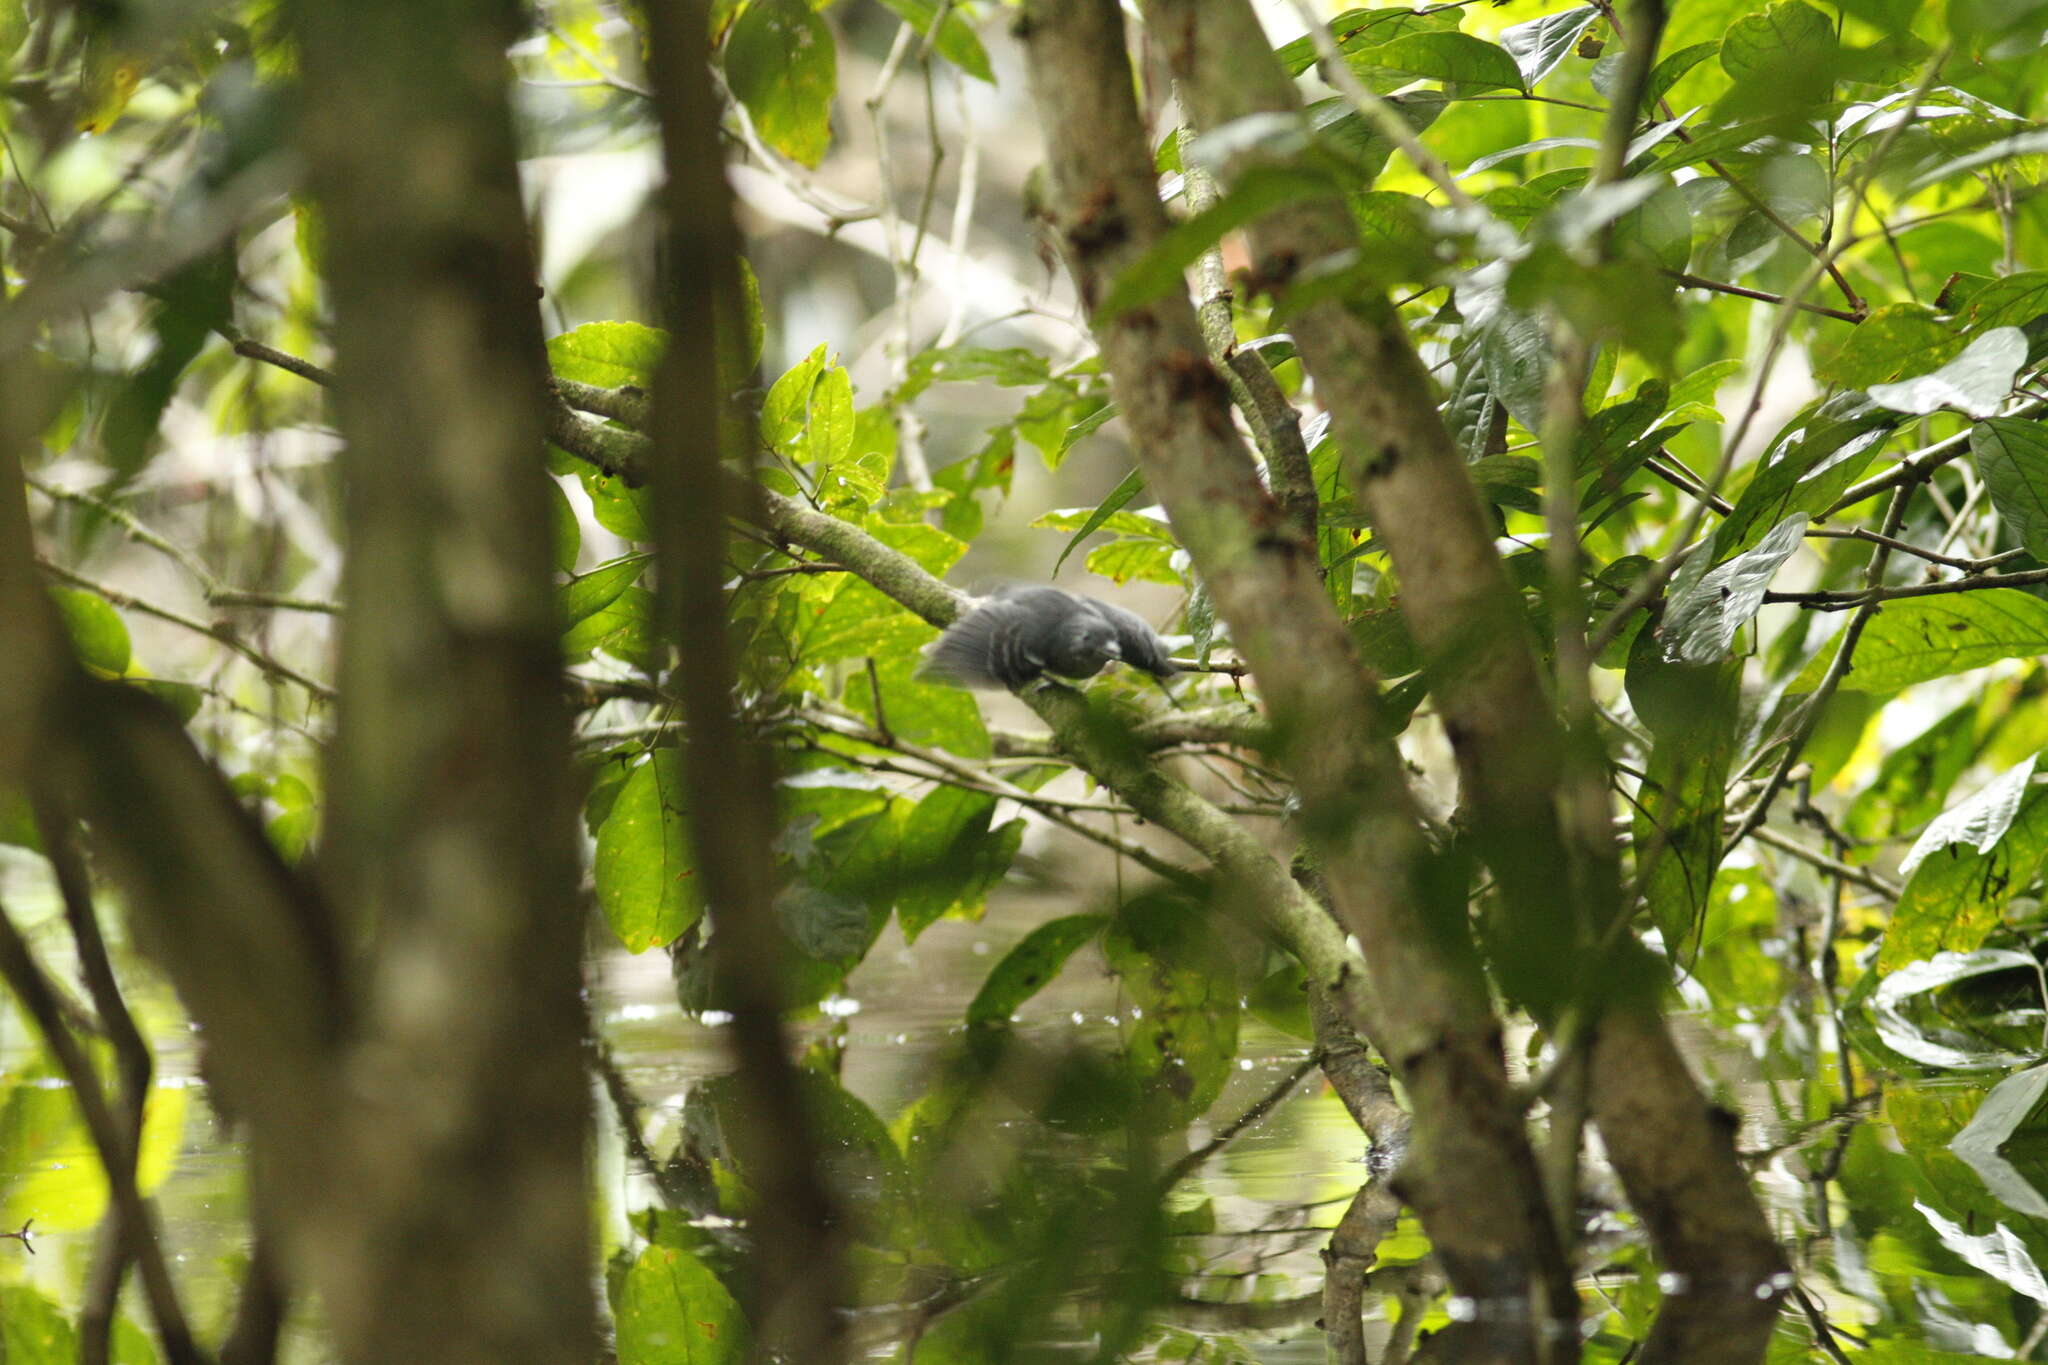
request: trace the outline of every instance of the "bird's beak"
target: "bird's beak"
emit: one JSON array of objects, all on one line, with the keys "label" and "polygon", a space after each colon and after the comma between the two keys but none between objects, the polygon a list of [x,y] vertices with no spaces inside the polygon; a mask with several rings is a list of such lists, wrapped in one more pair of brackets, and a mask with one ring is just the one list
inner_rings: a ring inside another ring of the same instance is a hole
[{"label": "bird's beak", "polygon": [[1105,648],[1106,652],[1111,659],[1118,660],[1122,658],[1120,643],[1114,640],[1106,642]]}]

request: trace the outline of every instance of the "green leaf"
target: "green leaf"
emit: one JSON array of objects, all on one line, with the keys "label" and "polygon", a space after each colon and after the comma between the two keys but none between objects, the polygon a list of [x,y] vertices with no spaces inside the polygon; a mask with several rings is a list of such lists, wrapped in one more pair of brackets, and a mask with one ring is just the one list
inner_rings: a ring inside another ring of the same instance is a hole
[{"label": "green leaf", "polygon": [[1910,877],[1930,856],[1958,845],[1966,845],[1981,853],[1990,852],[2009,831],[2026,796],[2034,773],[2037,755],[2028,757],[1931,822],[1901,861],[1898,869],[1900,877]]},{"label": "green leaf", "polygon": [[1617,253],[1638,255],[1672,271],[1684,271],[1690,260],[1693,242],[1691,209],[1682,188],[1667,182],[1659,186],[1644,202],[1615,218],[1609,239]]},{"label": "green leaf", "polygon": [[[1886,602],[1867,627],[1856,651],[1853,668],[1840,683],[1843,688],[1878,693],[1891,692],[1922,681],[1975,669],[2008,658],[2029,658],[2048,653],[2048,602],[2019,589],[1997,588]],[[1834,651],[1824,649],[1792,685],[1793,691],[1810,691],[1817,685]]]},{"label": "green leaf", "polygon": [[1133,469],[1088,517],[1071,537],[1053,565],[1051,576],[1056,576],[1067,558],[1085,537],[1099,529],[1105,521],[1136,497],[1146,487],[1142,471]]},{"label": "green leaf", "polygon": [[1909,194],[1946,179],[1995,163],[2019,157],[2048,153],[2048,129],[2016,134],[1937,165],[1916,176],[1905,188]]},{"label": "green leaf", "polygon": [[627,949],[636,953],[669,943],[696,924],[704,908],[695,882],[696,864],[686,817],[686,798],[681,754],[673,748],[660,748],[625,781],[598,835],[594,869],[597,898],[609,924]]},{"label": "green leaf", "polygon": [[102,442],[108,462],[122,483],[139,471],[146,461],[165,410],[185,374],[213,334],[213,329],[228,322],[236,278],[232,254],[218,250],[205,253],[159,282],[154,290],[160,301],[150,320],[156,344],[148,359],[115,390],[102,427]]},{"label": "green leaf", "polygon": [[2038,421],[1996,418],[1975,424],[1969,437],[1973,460],[2000,517],[2031,556],[2048,563],[2048,426]]},{"label": "green leaf", "polygon": [[1800,0],[1787,0],[1760,14],[1752,14],[1735,21],[1721,41],[1720,58],[1723,69],[1751,99],[1777,109],[1795,107],[1825,93],[1835,66],[1837,42],[1833,23],[1825,14]]},{"label": "green leaf", "polygon": [[1709,571],[1707,552],[1696,553],[1675,578],[1660,634],[1667,659],[1679,663],[1705,666],[1727,658],[1737,629],[1754,617],[1777,570],[1801,546],[1809,518],[1802,511],[1785,518],[1755,545]]},{"label": "green leaf", "polygon": [[[938,53],[972,76],[992,85],[995,81],[987,52],[971,26],[963,17],[958,7],[949,5],[933,46]],[[914,27],[920,35],[928,35],[938,10],[937,0],[881,0],[887,8]]]},{"label": "green leaf", "polygon": [[[1455,29],[1460,22],[1458,10],[1436,7],[1416,9],[1355,9],[1344,11],[1329,21],[1329,28],[1340,50],[1348,54],[1364,51],[1408,33]],[[1293,76],[1300,76],[1318,63],[1319,55],[1314,36],[1304,36],[1293,40],[1276,50],[1275,55]]]},{"label": "green leaf", "polygon": [[1311,198],[1333,196],[1337,190],[1328,177],[1317,172],[1288,166],[1256,165],[1247,169],[1215,204],[1172,228],[1119,274],[1095,309],[1096,326],[1178,289],[1185,291],[1183,272],[1226,234],[1238,229],[1276,207]]},{"label": "green leaf", "polygon": [[1369,80],[1374,72],[1384,71],[1443,82],[1447,95],[1468,95],[1496,89],[1523,89],[1522,70],[1514,57],[1497,45],[1458,31],[1412,32],[1348,57],[1349,63]]},{"label": "green leaf", "polygon": [[1208,926],[1202,909],[1171,893],[1157,892],[1126,902],[1103,939],[1104,957],[1119,977],[1130,1008],[1122,1012],[1121,1027],[1130,1064],[1146,1096],[1145,1124],[1162,1128],[1187,1122],[1212,1105],[1230,1073],[1237,1048],[1240,995],[1230,959]]},{"label": "green leaf", "polygon": [[1901,382],[1869,386],[1871,400],[1889,409],[1924,416],[1947,406],[1981,419],[1994,415],[2010,392],[2029,351],[2026,334],[2016,327],[2001,327],[1975,338],[1955,359],[1934,372]]},{"label": "green leaf", "polygon": [[653,556],[646,554],[632,554],[614,560],[570,581],[559,590],[564,626],[573,627],[611,603],[630,585],[635,583],[651,562]]},{"label": "green leaf", "polygon": [[1582,5],[1511,26],[1500,31],[1497,37],[1499,45],[1513,58],[1520,71],[1522,88],[1531,89],[1569,53],[1581,34],[1599,17],[1599,10],[1593,5]]},{"label": "green leaf", "polygon": [[655,627],[655,595],[644,587],[628,586],[618,597],[565,632],[561,640],[565,657],[572,661],[587,658],[592,651],[600,650],[648,674],[658,673],[669,662],[669,648]]},{"label": "green leaf", "polygon": [[78,1349],[75,1334],[65,1314],[51,1301],[27,1286],[13,1285],[0,1289],[0,1360],[12,1365],[67,1365],[78,1358]]},{"label": "green leaf", "polygon": [[1737,498],[1734,508],[1714,534],[1712,555],[1715,562],[1755,543],[1766,531],[1797,511],[1816,515],[1828,507],[1867,468],[1899,417],[1872,404],[1861,394],[1842,394],[1812,406],[1786,426],[1766,458],[1768,462]]},{"label": "green leaf", "polygon": [[996,804],[994,797],[945,786],[920,800],[902,826],[898,848],[901,870],[896,899],[896,916],[907,941],[914,943],[923,930],[942,917],[978,918],[990,890],[1005,877],[1020,845],[1024,827],[1020,819],[990,828]]},{"label": "green leaf", "polygon": [[118,611],[105,599],[94,593],[68,588],[55,588],[50,591],[59,614],[71,637],[79,662],[96,675],[110,678],[123,676],[131,665],[132,651],[128,630]]},{"label": "green leaf", "polygon": [[1960,310],[1957,320],[1965,331],[1973,335],[1993,327],[2025,327],[2048,315],[2048,270],[2019,273],[1990,281],[1968,298]]},{"label": "green leaf", "polygon": [[585,324],[549,339],[546,346],[552,371],[560,378],[607,388],[628,387],[649,389],[667,342],[667,333],[635,322],[604,321]]},{"label": "green leaf", "polygon": [[594,518],[601,527],[628,541],[647,543],[655,539],[651,524],[651,490],[631,487],[622,480],[585,465],[577,473],[592,504]]},{"label": "green leaf", "polygon": [[[1720,51],[1720,43],[1705,42],[1692,45],[1669,54],[1659,61],[1650,76],[1645,93],[1645,105],[1653,106],[1681,79],[1695,67]],[[1607,90],[1601,90],[1602,94],[1612,94]]]},{"label": "green leaf", "polygon": [[1068,958],[1083,945],[1097,937],[1110,921],[1106,915],[1087,914],[1064,917],[1042,924],[1009,950],[990,972],[965,1014],[968,1025],[1005,1025],[1020,1006],[1058,975]]},{"label": "green leaf", "polygon": [[760,437],[764,444],[779,450],[789,449],[809,421],[812,394],[827,363],[827,345],[821,343],[805,357],[776,380],[763,401],[759,422]]},{"label": "green leaf", "polygon": [[1631,817],[1639,876],[1667,954],[1675,961],[1683,958],[1706,913],[1723,850],[1722,823],[1727,776],[1737,748],[1741,666],[1736,659],[1702,666],[1672,662],[1645,630],[1632,645],[1625,680],[1630,701],[1655,738]]},{"label": "green leaf", "polygon": [[689,1249],[654,1244],[643,1251],[622,1280],[614,1308],[618,1365],[735,1365],[748,1357],[749,1327],[736,1301],[720,1280]]},{"label": "green leaf", "polygon": [[771,147],[806,167],[817,168],[831,142],[831,109],[838,85],[836,52],[830,26],[803,0],[754,0],[729,32],[724,51],[724,67],[733,93],[746,108],[761,138]]},{"label": "green leaf", "polygon": [[1839,346],[1821,355],[1813,368],[1816,380],[1849,388],[1865,389],[1913,375],[1929,374],[1959,355],[1967,340],[1932,308],[1915,302],[1881,307],[1855,328]]},{"label": "green leaf", "polygon": [[2005,906],[2031,883],[2048,851],[2048,788],[2025,787],[2000,836],[1987,848],[1947,845],[1916,864],[1892,913],[1878,961],[1878,970],[1888,973],[1942,951],[1968,952],[1979,948],[2000,921]]},{"label": "green leaf", "polygon": [[562,487],[556,480],[550,477],[547,481],[550,492],[548,499],[554,566],[559,572],[573,573],[580,554],[581,544],[581,533],[579,520]]},{"label": "green leaf", "polygon": [[1920,825],[1939,812],[1949,789],[1970,764],[1975,753],[1978,703],[1973,701],[1953,711],[1887,755],[1869,786],[1857,795],[1843,819],[1843,829],[1854,838],[1873,841],[1890,839]]}]

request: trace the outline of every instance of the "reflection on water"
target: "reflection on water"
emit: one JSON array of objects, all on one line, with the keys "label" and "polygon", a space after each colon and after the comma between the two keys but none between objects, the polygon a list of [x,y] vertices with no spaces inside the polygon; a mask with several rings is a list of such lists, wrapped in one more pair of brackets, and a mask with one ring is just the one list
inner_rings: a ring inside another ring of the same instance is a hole
[{"label": "reflection on water", "polygon": [[[1838,1076],[1806,1059],[1835,1055],[1775,1023],[1694,1015],[1679,1020],[1690,1055],[1719,1100],[1742,1113],[1742,1140],[1813,1311],[1846,1328],[1909,1319],[1929,1347],[2009,1358],[2035,1320],[1998,1279],[1973,1266],[1960,1239],[2006,1227],[2020,1255],[2048,1265],[2040,1228],[1997,1200],[1947,1145],[1983,1099],[1982,1084],[1893,1084],[1879,1101],[1850,1102]],[[1322,1360],[1313,1295],[1321,1281],[1318,1251],[1364,1174],[1361,1137],[1339,1103],[1313,1074],[1267,1117],[1202,1166],[1179,1197],[1183,1209],[1212,1201],[1215,1231],[1193,1235],[1183,1302],[1161,1316],[1195,1331],[1224,1331],[1270,1363]],[[958,1043],[963,1012],[992,963],[1039,920],[1072,909],[1004,894],[983,923],[940,921],[910,951],[891,929],[806,1037],[844,1030],[844,1084],[887,1121],[923,1092],[940,1060]],[[193,1322],[211,1340],[226,1328],[244,1255],[240,1156],[231,1131],[209,1105],[192,1040],[163,985],[134,961],[127,964],[137,1010],[158,1046],[159,1073],[144,1157]],[[20,1016],[0,1011],[0,1225],[10,1231],[33,1218],[34,1254],[0,1240],[0,1295],[24,1285],[75,1312],[105,1194],[63,1084],[45,1074]],[[606,956],[592,988],[592,1009],[650,1117],[658,1151],[693,1085],[725,1068],[719,1031],[680,1014],[663,954]],[[1019,1029],[1043,1042],[1081,1034],[1105,1044],[1115,1035],[1119,986],[1097,957],[1084,953],[1022,1011]],[[1306,1044],[1246,1017],[1238,1068],[1209,1118],[1219,1128],[1278,1085],[1307,1053]],[[628,1214],[657,1202],[650,1179],[629,1165],[601,1090],[596,1174],[610,1242],[632,1243]],[[1637,1278],[1626,1215],[1606,1214],[1588,1294],[1622,1304]],[[289,1340],[288,1360],[323,1360],[318,1327],[301,1312]],[[61,935],[44,929],[35,940],[59,974],[69,972]],[[1783,1345],[1811,1340],[1795,1296]],[[1421,1250],[1420,1239],[1407,1232],[1382,1251],[1390,1260]],[[54,911],[23,897],[9,907],[31,924]],[[2048,1169],[2021,1152],[2019,1170]],[[1190,1141],[1199,1145],[1214,1130],[1197,1125]],[[1194,1300],[1269,1308],[1218,1309]]]}]

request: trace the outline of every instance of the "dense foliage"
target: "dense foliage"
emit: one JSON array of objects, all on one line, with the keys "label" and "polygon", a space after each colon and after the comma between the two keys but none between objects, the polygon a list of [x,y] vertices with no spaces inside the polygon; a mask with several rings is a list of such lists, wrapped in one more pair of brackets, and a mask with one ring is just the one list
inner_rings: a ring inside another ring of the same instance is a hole
[{"label": "dense foliage", "polygon": [[[1294,1036],[1359,1122],[1373,1152],[1309,1297],[1336,1360],[2034,1359],[2048,1329],[2048,1194],[2040,1161],[2048,725],[2048,356],[2046,6],[2034,0],[1375,5],[1267,7],[1271,56],[1217,38],[1237,0],[1135,5],[1132,72],[1110,0],[728,0],[670,7],[708,28],[711,81],[634,5],[565,0],[527,14],[504,69],[542,280],[549,385],[508,511],[461,451],[499,412],[433,306],[348,314],[386,226],[350,209],[317,83],[350,59],[291,5],[1,3],[4,291],[1,567],[56,604],[81,684],[167,707],[267,838],[280,877],[334,905],[336,1030],[378,1066],[436,992],[435,919],[402,891],[450,884],[431,822],[499,819],[504,848],[580,845],[588,895],[548,902],[595,962],[665,951],[683,1010],[788,1041],[792,1125],[758,1064],[690,1087],[679,1114],[650,1122],[598,1024],[579,1047],[646,1202],[602,1251],[618,1361],[726,1361],[805,1339],[774,1252],[814,1261],[831,1350],[926,1362],[1261,1359],[1257,1308],[1300,1293],[1254,1275],[1192,1289],[1244,1231],[1187,1182],[1244,1123],[1218,1103],[1254,1029]],[[214,867],[173,813],[206,784],[117,725],[0,700],[0,966],[42,1043],[0,1071],[0,1200],[8,1227],[113,1228],[76,1303],[0,1278],[0,1361],[198,1359],[145,1211],[176,1150],[186,1094],[157,1087],[121,990],[154,978],[99,937],[156,954],[235,1099],[267,1005],[328,984],[283,968],[248,1017],[221,1010],[202,969],[215,923],[149,911],[256,873]],[[548,720],[419,669],[387,675],[348,642],[413,595],[445,606],[452,659],[502,604],[478,567],[537,526],[544,498],[580,805],[438,798],[427,732],[452,710]],[[983,911],[1054,858],[1113,861],[1114,891],[1014,926],[914,1097],[889,1112],[845,1085],[847,981],[878,950]],[[994,701],[917,676],[922,654],[978,587],[1005,572],[1130,601],[1167,633],[1186,672],[1167,694],[1130,670]],[[351,1284],[284,1198],[232,1340],[268,1359],[260,1305]],[[723,249],[729,205],[647,192],[699,85],[731,164],[743,250]],[[714,742],[688,681],[710,676],[740,753],[775,759],[773,848],[734,848],[750,769],[721,791],[690,763]],[[335,451],[404,443],[362,411],[429,423],[448,392],[445,472],[379,488]],[[1088,961],[1117,979],[1115,1034],[1026,1027],[1036,997]],[[689,546],[678,503],[727,510],[720,623],[675,606]],[[422,4],[420,57],[504,45],[509,5]],[[1747,1059],[1656,1071],[1681,1004]],[[375,844],[418,819],[417,876],[377,890]],[[83,1142],[112,1179],[54,1181],[25,1152]],[[1136,147],[1164,221],[1117,200],[1117,158]],[[397,182],[487,139],[381,149]],[[305,1118],[222,1107],[267,1155]],[[722,446],[723,472],[680,479],[685,427]],[[383,577],[337,576],[410,533],[419,548]],[[0,651],[36,657],[34,611],[0,618]],[[405,1190],[425,1222],[451,1173],[427,1162]],[[680,353],[714,403],[678,419]],[[422,248],[511,311],[532,300]],[[743,892],[750,856],[774,865],[752,921]],[[458,926],[448,958],[517,934]],[[427,1082],[382,1103],[440,1113]],[[406,1296],[374,1276],[359,1309]]]}]

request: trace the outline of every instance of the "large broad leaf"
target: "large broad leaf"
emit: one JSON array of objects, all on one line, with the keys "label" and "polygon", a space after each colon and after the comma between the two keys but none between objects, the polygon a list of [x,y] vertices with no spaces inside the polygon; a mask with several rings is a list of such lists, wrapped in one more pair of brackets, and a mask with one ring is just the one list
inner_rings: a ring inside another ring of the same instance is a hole
[{"label": "large broad leaf", "polygon": [[1230,958],[1210,930],[1202,908],[1169,893],[1153,893],[1125,904],[1104,938],[1104,955],[1121,981],[1127,1004],[1121,1025],[1129,1062],[1145,1094],[1144,1122],[1162,1129],[1188,1122],[1214,1103],[1231,1071],[1237,1048],[1240,996]]},{"label": "large broad leaf", "polygon": [[1952,1151],[1971,1166],[2005,1205],[2032,1218],[2048,1218],[2048,1199],[1999,1151],[2030,1119],[2048,1093],[2048,1066],[2037,1065],[2005,1078],[1991,1091],[1965,1128],[1949,1144]]},{"label": "large broad leaf", "polygon": [[1837,64],[1838,47],[1833,20],[1802,0],[1789,0],[1736,21],[1728,30],[1721,43],[1721,65],[1736,85],[1725,103],[1731,110],[1783,114],[1806,109],[1825,95]]},{"label": "large broad leaf", "polygon": [[2033,775],[2037,757],[2030,756],[1930,823],[1901,862],[1898,875],[1908,878],[1931,855],[1955,845],[1966,845],[1981,853],[1989,851],[2005,836],[2019,812]]},{"label": "large broad leaf", "polygon": [[697,923],[704,907],[696,884],[696,862],[686,819],[687,806],[681,754],[673,748],[661,748],[633,773],[619,792],[598,835],[594,871],[597,897],[609,924],[629,951],[638,952],[670,942]]},{"label": "large broad leaf", "polygon": [[998,1025],[1006,1023],[1023,1003],[1051,981],[1075,951],[1099,935],[1109,922],[1107,916],[1086,914],[1063,917],[1039,926],[1017,944],[993,968],[968,1008],[966,1018],[969,1025]]},{"label": "large broad leaf", "polygon": [[2033,557],[2048,562],[2048,424],[2018,419],[1993,419],[1978,423],[1971,431],[1970,442],[1974,462],[2001,519]]},{"label": "large broad leaf", "polygon": [[1494,44],[1458,31],[1411,33],[1347,58],[1365,77],[1378,70],[1441,81],[1450,95],[1473,94],[1495,89],[1523,89],[1522,70],[1513,56]]},{"label": "large broad leaf", "polygon": [[803,0],[753,0],[731,29],[724,50],[725,71],[734,95],[744,104],[761,138],[776,150],[807,167],[817,167],[831,141],[830,113],[837,87],[836,52],[830,26]]},{"label": "large broad leaf", "polygon": [[666,346],[667,333],[635,322],[606,321],[586,324],[548,339],[547,348],[551,368],[561,378],[608,388],[631,386],[648,389]]},{"label": "large broad leaf", "polygon": [[2048,846],[2048,796],[2036,788],[2027,792],[2004,833],[1985,851],[1953,843],[1916,865],[1896,905],[1879,958],[1879,969],[1888,972],[1943,952],[1969,952],[1978,949],[2000,920],[2004,908],[2036,875]]},{"label": "large broad leaf", "polygon": [[1972,951],[1940,951],[1927,958],[1902,963],[1879,981],[1869,999],[1870,1014],[1885,1045],[1914,1061],[1930,1066],[1962,1070],[1979,1070],[2012,1067],[2030,1059],[1984,1045],[1981,1039],[1935,1022],[1920,1026],[1908,1018],[1904,1009],[1912,999],[1978,976],[2020,971],[2033,975],[2037,965],[2028,954],[2012,950],[1981,949]]},{"label": "large broad leaf", "polygon": [[1880,308],[1854,328],[1837,349],[1820,354],[1813,368],[1816,380],[1849,388],[1865,389],[1911,376],[1932,373],[1961,353],[1967,339],[1933,308],[1917,303],[1901,303]]},{"label": "large broad leaf", "polygon": [[1680,960],[1703,920],[1722,853],[1722,822],[1727,775],[1735,753],[1741,668],[1739,661],[1727,660],[1702,666],[1669,661],[1646,631],[1636,637],[1624,681],[1632,704],[1654,738],[1632,816],[1639,879],[1669,956]]},{"label": "large broad leaf", "polygon": [[652,560],[648,554],[634,554],[621,557],[572,580],[558,590],[564,628],[574,627],[609,605],[642,575]]},{"label": "large broad leaf", "polygon": [[1956,358],[1935,371],[1900,382],[1871,385],[1868,391],[1873,402],[1907,414],[1923,415],[1952,407],[1973,417],[1984,418],[1994,415],[2010,392],[2028,353],[2027,336],[2017,327],[2001,327],[1988,332],[1971,342]]},{"label": "large broad leaf", "polygon": [[726,1365],[747,1359],[749,1331],[747,1321],[727,1288],[693,1252],[679,1247],[653,1245],[641,1253],[619,1287],[614,1309],[618,1365]]},{"label": "large broad leaf", "polygon": [[2048,1280],[2020,1237],[2002,1223],[1986,1234],[1974,1235],[1926,1205],[1916,1202],[1915,1206],[1935,1230],[1943,1245],[1971,1266],[2039,1304],[2048,1305]]},{"label": "large broad leaf", "polygon": [[[2006,658],[2031,657],[2048,653],[2048,602],[2018,589],[2000,588],[1886,602],[1869,623],[1861,639],[1850,671],[1840,683],[1845,689],[1887,693],[1926,680],[1975,669]],[[1793,684],[1793,691],[1810,690],[1817,685],[1834,650],[1825,649]]]},{"label": "large broad leaf", "polygon": [[1498,35],[1498,43],[1514,60],[1520,71],[1523,89],[1531,89],[1570,52],[1579,37],[1600,15],[1596,6],[1582,5],[1502,29]]},{"label": "large broad leaf", "polygon": [[1841,394],[1813,407],[1789,425],[1764,458],[1764,465],[1737,499],[1734,508],[1714,534],[1712,556],[1717,562],[1757,542],[1767,531],[1795,513],[1817,514],[1830,506],[1869,465],[1891,429],[1902,420],[1897,414],[1873,405],[1861,394]]},{"label": "large broad leaf", "polygon": [[[1361,52],[1408,33],[1456,29],[1460,20],[1459,10],[1434,5],[1427,8],[1355,9],[1344,11],[1329,21],[1329,28],[1341,51],[1348,54]],[[1293,40],[1276,50],[1275,56],[1292,75],[1299,76],[1318,63],[1319,53],[1314,36],[1304,36]]]},{"label": "large broad leaf", "polygon": [[978,918],[989,891],[1005,877],[1021,843],[1024,823],[1016,819],[991,828],[996,800],[983,794],[945,786],[922,799],[904,822],[898,847],[902,877],[896,891],[896,914],[907,940],[913,942],[924,929],[943,916]]},{"label": "large broad leaf", "polygon": [[1715,663],[1728,656],[1736,631],[1755,615],[1777,570],[1801,546],[1809,518],[1802,511],[1784,519],[1756,545],[1712,569],[1688,575],[1682,572],[1675,583],[1660,632],[1667,658],[1675,662],[1699,665]]}]

